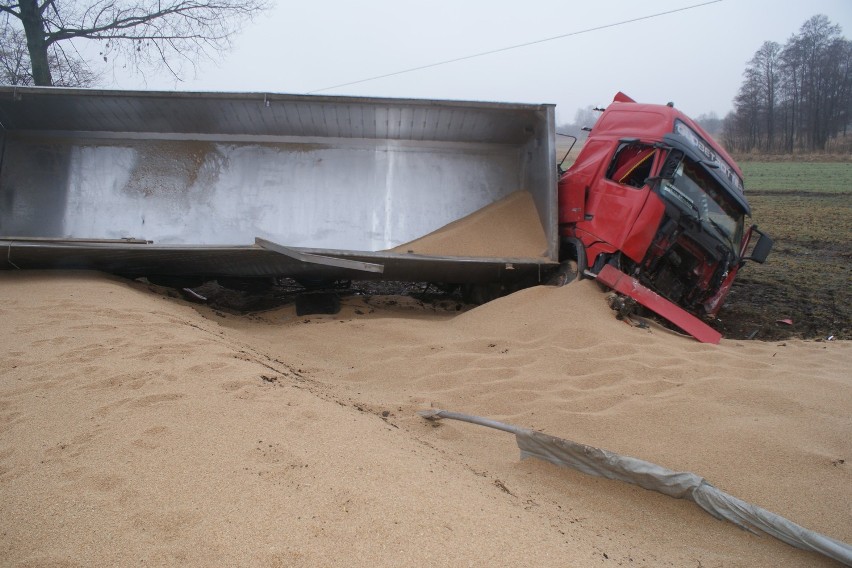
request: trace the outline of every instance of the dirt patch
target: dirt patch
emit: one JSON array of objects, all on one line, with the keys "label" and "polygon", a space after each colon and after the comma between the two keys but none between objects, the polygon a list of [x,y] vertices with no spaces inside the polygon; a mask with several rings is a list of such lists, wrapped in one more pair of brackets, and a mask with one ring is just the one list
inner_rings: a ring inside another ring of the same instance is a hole
[{"label": "dirt patch", "polygon": [[[748,264],[740,273],[719,316],[718,328],[729,338],[750,338],[771,340],[795,337],[807,339],[851,339],[852,335],[852,251],[849,244],[852,233],[852,191],[825,191],[819,186],[810,191],[785,191],[763,190],[749,194],[757,223],[775,239],[775,246],[765,265]],[[817,173],[812,178],[816,184],[822,177]]]},{"label": "dirt patch", "polygon": [[[849,269],[828,263],[838,262],[837,255],[823,253],[808,256],[808,264],[823,265],[828,269],[791,273],[785,278],[774,279],[770,274],[781,272],[783,268],[775,268],[768,274],[760,274],[740,277],[735,283],[715,325],[727,338],[771,340],[793,338],[824,340],[852,338],[849,282],[850,278]],[[805,263],[788,253],[778,252],[774,261],[780,265],[798,269]]]}]

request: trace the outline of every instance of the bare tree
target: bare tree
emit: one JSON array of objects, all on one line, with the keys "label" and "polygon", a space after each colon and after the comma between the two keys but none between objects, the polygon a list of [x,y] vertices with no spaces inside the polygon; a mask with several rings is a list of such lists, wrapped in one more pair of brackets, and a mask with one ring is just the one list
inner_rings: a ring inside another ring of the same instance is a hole
[{"label": "bare tree", "polygon": [[721,136],[723,121],[716,112],[712,111],[711,112],[698,115],[695,120],[706,132],[715,138]]},{"label": "bare tree", "polygon": [[163,67],[177,79],[181,79],[187,69],[194,69],[198,57],[223,51],[230,47],[231,40],[245,21],[268,6],[265,0],[0,0],[0,10],[10,22],[18,21],[26,39],[26,48],[31,68],[30,75],[34,84],[47,86],[57,84],[50,58],[73,68],[72,62],[79,64],[83,60],[72,50],[70,55],[61,46],[78,39],[99,41],[100,55],[106,62],[111,58],[122,58],[135,69]]},{"label": "bare tree", "polygon": [[765,42],[746,66],[743,83],[734,101],[735,112],[725,120],[725,140],[732,143],[732,148],[745,151],[756,150],[768,151],[825,150],[829,142],[841,133],[845,135],[852,116],[852,42],[842,37],[840,27],[830,22],[826,16],[817,15],[805,22],[798,33],[790,37],[783,48],[774,42]]},{"label": "bare tree", "polygon": [[774,42],[766,41],[748,63],[744,72],[744,80],[734,101],[736,116],[727,124],[736,129],[732,134],[740,149],[770,151],[775,143],[776,119],[778,102],[779,80],[779,71],[781,46]]},{"label": "bare tree", "polygon": [[585,107],[577,109],[573,122],[560,124],[557,129],[560,133],[574,136],[580,138],[583,134],[583,129],[593,127],[597,120],[600,114],[592,104]]},{"label": "bare tree", "polygon": [[761,83],[758,71],[749,65],[744,72],[744,80],[734,100],[735,114],[729,125],[733,130],[732,137],[735,141],[738,149],[749,151],[759,148],[761,139]]},{"label": "bare tree", "polygon": [[[22,30],[14,28],[6,22],[0,29],[0,84],[17,85],[35,85],[32,73],[26,38]],[[55,45],[48,49],[48,63],[51,73],[53,86],[70,86],[85,87],[95,85],[99,78],[82,59],[74,54],[67,54],[61,45]]]},{"label": "bare tree", "polygon": [[788,76],[789,91],[792,97],[795,138],[799,147],[812,150],[824,148],[828,137],[837,132],[829,113],[836,103],[837,88],[833,88],[832,81],[837,75],[838,59],[842,54],[841,44],[848,42],[841,37],[841,30],[839,26],[830,22],[825,15],[815,15],[803,24],[799,33],[789,39],[782,54]]},{"label": "bare tree", "polygon": [[32,79],[25,39],[21,30],[14,29],[5,24],[0,32],[0,84],[19,85],[25,85],[32,84]]},{"label": "bare tree", "polygon": [[763,150],[768,151],[772,149],[776,134],[776,117],[778,100],[779,80],[779,73],[781,46],[777,42],[766,41],[757,52],[749,64],[755,72],[758,85],[758,103],[760,107],[758,111],[764,127],[765,137],[762,144]]}]

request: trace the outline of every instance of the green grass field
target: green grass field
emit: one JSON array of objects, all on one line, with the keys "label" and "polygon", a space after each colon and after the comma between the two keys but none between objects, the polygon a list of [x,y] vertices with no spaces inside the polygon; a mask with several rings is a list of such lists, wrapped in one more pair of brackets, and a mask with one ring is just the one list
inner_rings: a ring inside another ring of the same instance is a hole
[{"label": "green grass field", "polygon": [[811,191],[841,193],[852,193],[852,162],[819,163],[813,162],[740,162],[745,178],[745,185],[747,194],[751,191]]}]

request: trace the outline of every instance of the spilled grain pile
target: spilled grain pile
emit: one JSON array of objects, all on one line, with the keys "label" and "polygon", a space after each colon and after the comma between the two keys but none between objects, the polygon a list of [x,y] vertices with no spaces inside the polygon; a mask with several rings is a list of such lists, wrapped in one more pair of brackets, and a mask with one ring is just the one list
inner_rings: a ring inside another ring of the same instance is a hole
[{"label": "spilled grain pile", "polygon": [[20,272],[0,273],[0,421],[0,554],[8,565],[153,565],[342,566],[375,564],[418,566],[425,564],[583,566],[611,562],[634,566],[832,566],[821,558],[715,520],[687,502],[533,461],[520,461],[512,436],[458,423],[434,425],[419,419],[416,411],[435,406],[493,417],[700,474],[721,488],[836,538],[852,541],[852,512],[848,508],[852,430],[850,415],[852,343],[722,341],[720,346],[702,345],[657,328],[642,331],[615,320],[594,283],[581,281],[559,289],[534,287],[459,315],[431,310],[410,299],[344,298],[340,315],[297,317],[292,306],[248,316],[233,316],[159,295],[138,284],[90,273]]},{"label": "spilled grain pile", "polygon": [[548,244],[541,221],[531,194],[526,191],[518,191],[488,206],[416,240],[401,245],[390,250],[394,252],[441,256],[499,257],[514,258],[538,258],[546,255]]}]

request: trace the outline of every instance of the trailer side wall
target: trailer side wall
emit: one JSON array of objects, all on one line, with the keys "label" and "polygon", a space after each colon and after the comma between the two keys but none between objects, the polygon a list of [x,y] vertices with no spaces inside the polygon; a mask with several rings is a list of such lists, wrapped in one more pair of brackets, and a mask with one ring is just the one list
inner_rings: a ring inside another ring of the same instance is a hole
[{"label": "trailer side wall", "polygon": [[547,258],[557,258],[554,114],[553,106],[250,94],[126,92],[65,89],[0,88],[0,122],[3,128],[3,154],[0,166],[0,237],[113,239],[132,238],[168,245],[250,245],[257,236],[292,247],[373,252],[388,249],[431,232],[522,189],[532,194],[548,241]]}]

